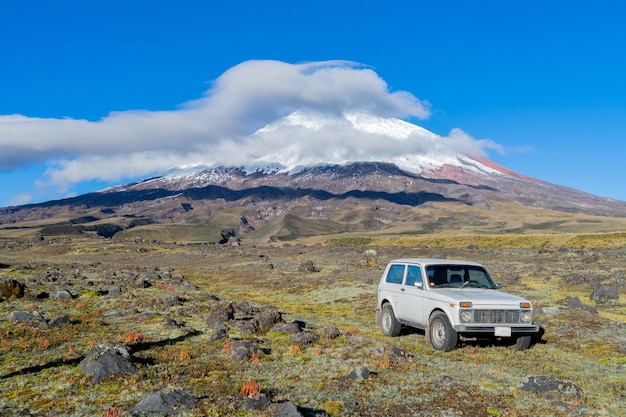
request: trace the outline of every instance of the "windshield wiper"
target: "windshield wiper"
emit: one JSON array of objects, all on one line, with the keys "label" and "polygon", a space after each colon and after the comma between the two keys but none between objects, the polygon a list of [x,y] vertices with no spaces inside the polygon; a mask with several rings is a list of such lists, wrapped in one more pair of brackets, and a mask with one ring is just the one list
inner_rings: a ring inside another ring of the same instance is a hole
[{"label": "windshield wiper", "polygon": [[475,281],[468,281],[463,284],[463,288],[470,286],[478,288],[490,288],[486,286]]}]

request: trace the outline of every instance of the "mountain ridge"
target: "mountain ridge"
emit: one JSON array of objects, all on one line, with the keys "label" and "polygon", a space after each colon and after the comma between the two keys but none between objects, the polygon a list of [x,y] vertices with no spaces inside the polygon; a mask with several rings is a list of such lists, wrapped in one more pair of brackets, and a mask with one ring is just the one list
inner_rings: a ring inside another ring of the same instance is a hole
[{"label": "mountain ridge", "polygon": [[[525,224],[537,223],[530,230],[542,229],[564,230],[563,223],[575,227],[577,215],[586,216],[584,229],[595,222],[622,225],[622,218],[626,223],[626,203],[535,179],[513,171],[479,155],[470,156],[459,151],[446,140],[418,126],[396,119],[387,119],[366,114],[335,116],[321,116],[297,111],[258,130],[253,135],[259,141],[287,140],[284,146],[256,158],[249,165],[215,166],[201,163],[171,170],[163,175],[65,199],[14,207],[0,208],[0,237],[8,230],[16,230],[20,225],[33,233],[57,231],[94,232],[100,236],[110,237],[126,230],[153,230],[159,225],[197,225],[227,241],[229,237],[244,238],[285,215],[298,216],[304,223],[324,221],[328,225],[336,225],[337,233],[376,232],[405,229],[425,233],[442,232],[448,227],[464,228],[467,223],[475,232],[517,230]],[[395,149],[376,160],[346,160],[344,150],[359,144],[358,140],[368,141],[383,151],[386,145]],[[319,159],[327,150],[315,155],[305,155],[297,148],[305,145],[305,139],[317,138],[324,143],[337,143],[331,150],[334,156],[324,163]],[[333,227],[303,227],[297,221],[274,225],[274,235],[296,236],[297,232],[280,231],[298,223],[297,230],[316,230],[327,234]],[[570,214],[573,220],[555,221],[553,212]],[[510,213],[499,212],[504,204]],[[408,153],[400,152],[406,144]]]}]

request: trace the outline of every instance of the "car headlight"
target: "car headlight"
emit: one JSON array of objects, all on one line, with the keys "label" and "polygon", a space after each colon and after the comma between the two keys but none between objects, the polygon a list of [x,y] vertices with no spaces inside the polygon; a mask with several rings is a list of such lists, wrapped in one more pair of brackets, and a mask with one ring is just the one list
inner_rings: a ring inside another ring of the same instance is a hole
[{"label": "car headlight", "polygon": [[467,323],[468,322],[472,322],[473,320],[473,311],[471,310],[461,310],[460,313],[460,318],[461,322]]},{"label": "car headlight", "polygon": [[521,312],[520,317],[520,321],[523,323],[531,323],[532,321],[532,311],[530,310],[525,310]]}]

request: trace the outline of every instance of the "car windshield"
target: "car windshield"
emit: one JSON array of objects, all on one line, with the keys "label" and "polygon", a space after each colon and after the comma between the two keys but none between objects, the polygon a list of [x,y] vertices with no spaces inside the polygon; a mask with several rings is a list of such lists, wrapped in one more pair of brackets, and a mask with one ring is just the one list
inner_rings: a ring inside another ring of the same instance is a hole
[{"label": "car windshield", "polygon": [[496,287],[488,273],[483,267],[471,265],[431,265],[426,268],[430,287],[441,288],[449,287],[458,288],[482,288],[495,289]]}]

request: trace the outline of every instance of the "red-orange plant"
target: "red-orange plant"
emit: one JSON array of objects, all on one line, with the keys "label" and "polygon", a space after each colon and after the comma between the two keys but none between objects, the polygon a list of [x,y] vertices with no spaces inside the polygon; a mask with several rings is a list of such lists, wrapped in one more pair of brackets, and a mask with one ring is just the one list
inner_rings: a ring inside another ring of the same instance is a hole
[{"label": "red-orange plant", "polygon": [[134,332],[135,331],[130,331],[122,335],[122,341],[126,344],[136,343],[147,340],[145,336],[140,333]]},{"label": "red-orange plant", "polygon": [[223,352],[228,352],[232,346],[233,344],[233,342],[229,340],[225,345],[223,350],[225,351]]},{"label": "red-orange plant", "polygon": [[182,349],[180,352],[179,357],[180,360],[189,360],[191,359],[189,354],[186,350]]},{"label": "red-orange plant", "polygon": [[117,407],[110,407],[104,416],[107,417],[120,417],[121,415],[121,408]]},{"label": "red-orange plant", "polygon": [[248,381],[243,384],[242,383],[241,392],[242,396],[245,398],[251,395],[255,395],[260,393],[261,392],[260,387],[258,384],[253,381]]},{"label": "red-orange plant", "polygon": [[350,327],[345,328],[345,330],[346,333],[359,334],[360,332],[360,330],[356,328]]}]

